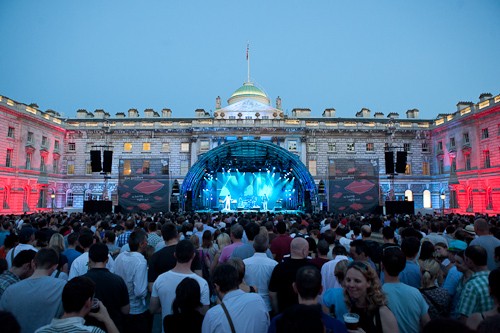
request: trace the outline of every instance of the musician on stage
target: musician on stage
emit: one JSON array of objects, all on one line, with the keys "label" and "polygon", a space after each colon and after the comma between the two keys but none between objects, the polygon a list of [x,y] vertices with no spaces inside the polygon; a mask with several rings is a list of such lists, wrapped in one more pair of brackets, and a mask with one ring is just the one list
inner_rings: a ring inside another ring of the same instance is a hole
[{"label": "musician on stage", "polygon": [[224,200],[225,208],[223,209],[227,210],[230,210],[231,208],[231,196],[229,193]]},{"label": "musician on stage", "polygon": [[268,198],[266,194],[264,194],[262,198],[262,201],[263,211],[267,211],[268,209]]}]

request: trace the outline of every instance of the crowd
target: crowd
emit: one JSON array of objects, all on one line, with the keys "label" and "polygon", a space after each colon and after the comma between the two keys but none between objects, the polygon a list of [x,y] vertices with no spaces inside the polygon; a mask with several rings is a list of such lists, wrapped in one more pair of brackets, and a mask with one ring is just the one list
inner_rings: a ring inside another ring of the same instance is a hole
[{"label": "crowd", "polygon": [[457,332],[500,332],[500,217],[447,215],[345,215],[322,212],[317,214],[227,213],[96,214],[54,212],[18,216],[0,215],[0,331],[29,333],[64,332],[155,332],[351,332]]}]

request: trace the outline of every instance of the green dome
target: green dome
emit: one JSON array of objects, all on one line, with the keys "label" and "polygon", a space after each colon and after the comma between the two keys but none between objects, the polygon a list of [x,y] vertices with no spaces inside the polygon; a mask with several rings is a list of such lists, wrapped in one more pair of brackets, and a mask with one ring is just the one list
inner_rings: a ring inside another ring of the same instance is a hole
[{"label": "green dome", "polygon": [[254,99],[262,103],[269,105],[270,101],[266,94],[262,90],[255,86],[250,82],[245,82],[241,87],[234,92],[228,100],[228,104],[232,104],[241,100],[251,98],[249,99]]}]

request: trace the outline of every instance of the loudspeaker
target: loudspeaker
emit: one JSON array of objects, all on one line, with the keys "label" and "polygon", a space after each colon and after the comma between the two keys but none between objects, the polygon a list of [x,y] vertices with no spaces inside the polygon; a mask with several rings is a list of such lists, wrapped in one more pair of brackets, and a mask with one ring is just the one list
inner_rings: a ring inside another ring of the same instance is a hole
[{"label": "loudspeaker", "polygon": [[191,211],[192,211],[192,191],[187,191],[186,194],[185,208],[184,210],[188,212]]},{"label": "loudspeaker", "polygon": [[103,164],[102,171],[106,173],[111,173],[112,165],[112,161],[113,151],[105,150],[103,154]]},{"label": "loudspeaker", "polygon": [[91,150],[90,152],[91,164],[91,168],[92,172],[98,172],[102,171],[101,158],[101,151],[99,150]]},{"label": "loudspeaker", "polygon": [[394,153],[391,151],[387,152],[385,152],[385,166],[386,174],[393,174],[394,172]]},{"label": "loudspeaker", "polygon": [[397,173],[401,173],[401,174],[405,173],[406,169],[407,159],[407,152],[402,151],[398,151],[397,153],[396,170]]},{"label": "loudspeaker", "polygon": [[305,212],[308,213],[312,213],[311,192],[310,194],[310,191],[306,190],[304,193],[304,200]]}]

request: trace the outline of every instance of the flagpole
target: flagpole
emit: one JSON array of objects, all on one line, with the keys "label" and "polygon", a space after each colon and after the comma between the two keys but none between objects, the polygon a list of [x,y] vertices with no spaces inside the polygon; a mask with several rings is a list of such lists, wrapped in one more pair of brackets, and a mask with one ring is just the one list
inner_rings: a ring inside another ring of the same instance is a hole
[{"label": "flagpole", "polygon": [[247,49],[246,53],[247,65],[247,82],[250,82],[250,69],[249,52],[249,42],[247,42]]}]

